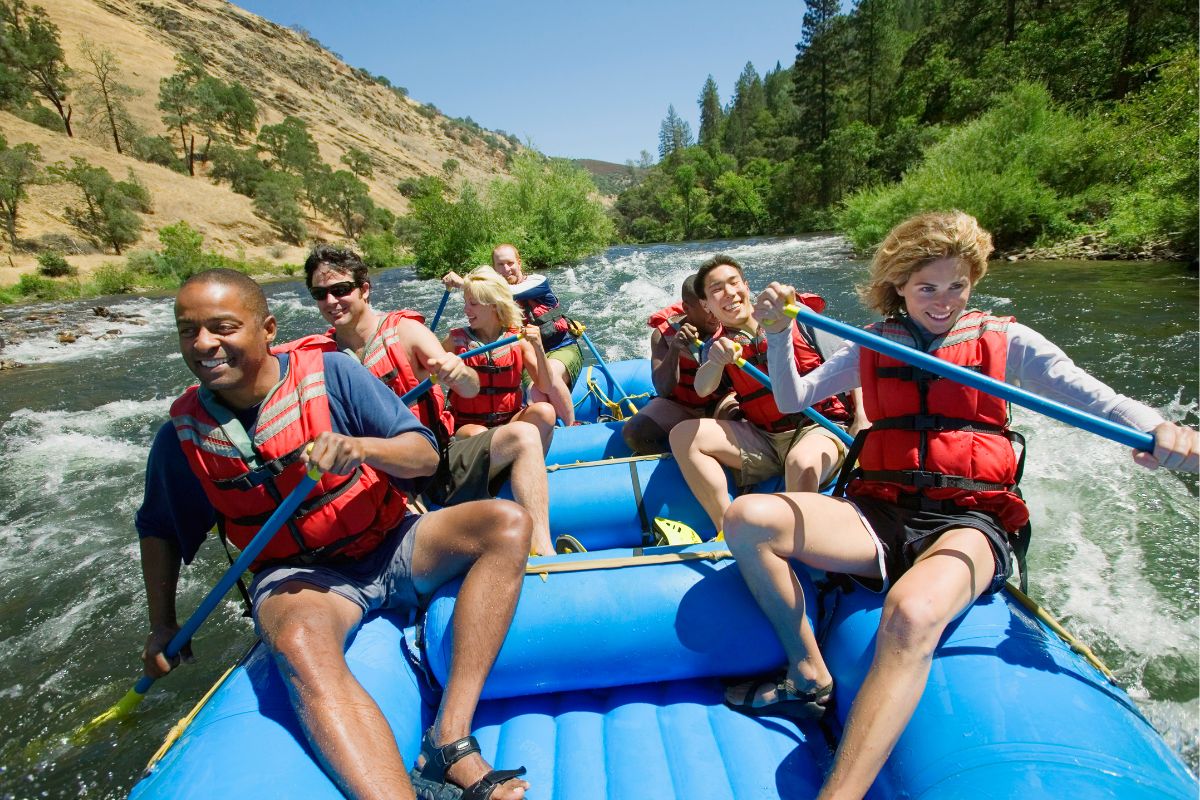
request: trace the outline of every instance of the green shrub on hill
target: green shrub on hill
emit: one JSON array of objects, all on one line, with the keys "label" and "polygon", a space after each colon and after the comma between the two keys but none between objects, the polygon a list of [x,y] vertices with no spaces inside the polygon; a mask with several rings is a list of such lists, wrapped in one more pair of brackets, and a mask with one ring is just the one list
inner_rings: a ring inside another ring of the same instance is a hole
[{"label": "green shrub on hill", "polygon": [[77,268],[69,264],[61,253],[54,251],[46,251],[38,255],[37,260],[39,265],[38,272],[42,275],[49,278],[75,276],[78,272]]}]

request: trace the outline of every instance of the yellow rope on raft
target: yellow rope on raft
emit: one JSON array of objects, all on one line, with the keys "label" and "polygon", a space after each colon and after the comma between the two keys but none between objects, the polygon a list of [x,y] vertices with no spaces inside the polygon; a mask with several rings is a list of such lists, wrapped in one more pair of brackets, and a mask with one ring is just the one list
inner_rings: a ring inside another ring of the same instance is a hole
[{"label": "yellow rope on raft", "polygon": [[217,690],[229,676],[237,666],[237,662],[227,669],[190,711],[173,726],[167,734],[161,746],[151,757],[145,769],[150,770],[166,753],[175,742],[183,733],[195,717]]},{"label": "yellow rope on raft", "polygon": [[1010,594],[1031,612],[1037,619],[1045,624],[1076,653],[1080,655],[1105,676],[1110,683],[1116,684],[1115,675],[1094,653],[1088,646],[1068,631],[1048,612],[1035,601],[1010,582],[1005,585]]},{"label": "yellow rope on raft", "polygon": [[651,393],[647,392],[635,395],[628,395],[617,401],[610,399],[601,387],[593,379],[592,375],[593,365],[589,365],[585,374],[585,385],[589,391],[575,404],[576,408],[590,395],[594,396],[600,405],[607,409],[608,413],[598,415],[598,421],[608,420],[619,421],[626,419],[626,414],[622,409],[621,403],[629,402],[633,408],[631,401],[650,397]]}]

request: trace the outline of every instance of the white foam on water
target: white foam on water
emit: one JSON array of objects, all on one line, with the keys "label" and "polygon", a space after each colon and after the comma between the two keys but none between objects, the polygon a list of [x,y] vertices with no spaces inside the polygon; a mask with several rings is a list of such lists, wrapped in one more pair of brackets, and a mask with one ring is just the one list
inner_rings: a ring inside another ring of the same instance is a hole
[{"label": "white foam on water", "polygon": [[[133,342],[161,337],[174,328],[173,302],[169,299],[134,298],[108,307],[110,311],[142,318],[145,324],[135,324],[128,321],[95,316],[80,317],[70,311],[75,307],[49,306],[38,310],[44,314],[57,314],[63,318],[62,324],[24,340],[6,346],[2,352],[5,358],[27,365],[89,359],[103,359],[115,357],[127,350]],[[58,342],[56,334],[57,330],[69,330],[81,335],[74,342],[67,344]],[[112,329],[119,329],[121,333],[112,338],[100,338]]]}]

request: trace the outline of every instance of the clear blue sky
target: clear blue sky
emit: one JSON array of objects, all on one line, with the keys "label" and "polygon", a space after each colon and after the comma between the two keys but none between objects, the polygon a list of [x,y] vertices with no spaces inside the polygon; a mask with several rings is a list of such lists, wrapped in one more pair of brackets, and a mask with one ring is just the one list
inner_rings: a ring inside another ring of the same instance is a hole
[{"label": "clear blue sky", "polygon": [[299,24],[346,61],[407,88],[414,99],[432,103],[449,116],[470,117],[482,126],[514,134],[549,155],[623,162],[648,149],[657,159],[657,133],[670,103],[698,133],[697,99],[707,75],[713,74],[725,104],[744,65],[750,60],[761,75],[778,62],[790,66],[800,37],[804,5],[801,0],[647,0],[538,1],[428,0],[233,0],[237,5],[285,26]]}]

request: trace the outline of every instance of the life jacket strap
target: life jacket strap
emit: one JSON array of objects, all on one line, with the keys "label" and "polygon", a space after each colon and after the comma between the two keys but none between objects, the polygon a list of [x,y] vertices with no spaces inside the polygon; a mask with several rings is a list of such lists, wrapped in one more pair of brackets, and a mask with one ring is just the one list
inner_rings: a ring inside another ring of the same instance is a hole
[{"label": "life jacket strap", "polygon": [[937,488],[950,488],[971,491],[1010,491],[1015,484],[1003,484],[972,480],[964,477],[923,470],[863,470],[860,475],[864,480],[890,483],[913,487],[921,490]]},{"label": "life jacket strap", "polygon": [[872,429],[883,430],[940,431],[961,431],[1000,435],[1006,435],[1007,429],[1002,426],[988,424],[977,421],[934,414],[917,414],[885,418],[872,422]]},{"label": "life jacket strap", "polygon": [[248,472],[238,476],[222,479],[213,479],[214,486],[221,490],[231,490],[248,491],[259,487],[281,474],[291,465],[298,461],[307,447],[307,443],[298,448],[275,459],[259,463],[257,467],[250,468]]}]

